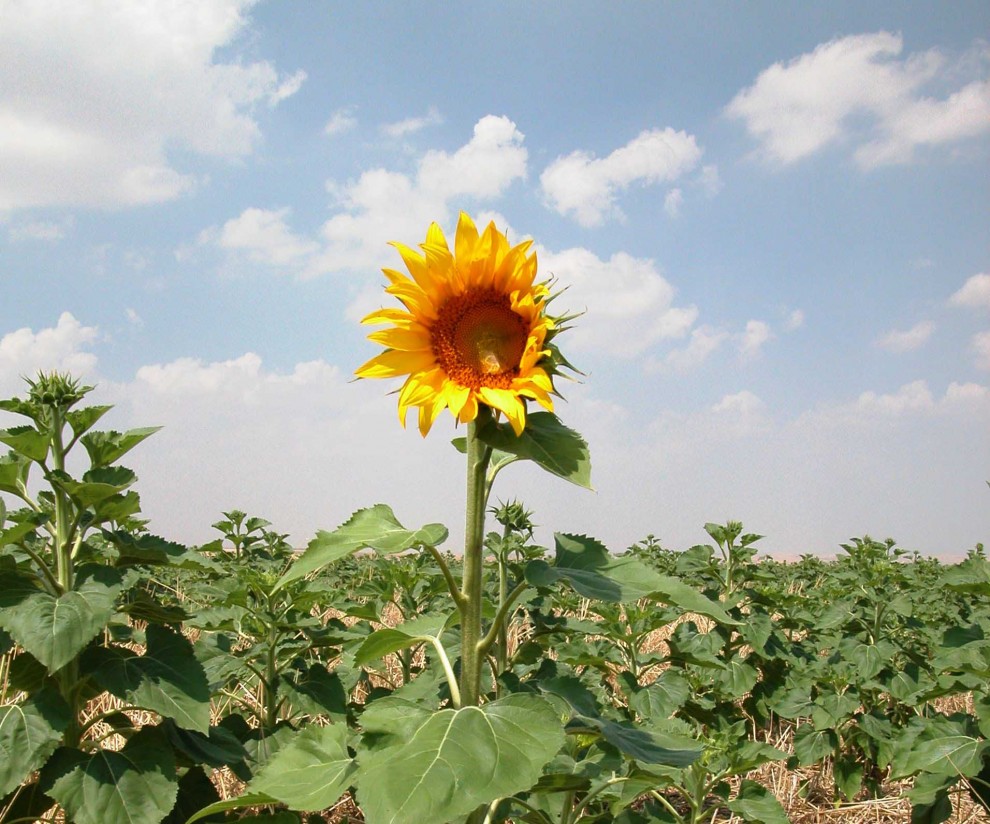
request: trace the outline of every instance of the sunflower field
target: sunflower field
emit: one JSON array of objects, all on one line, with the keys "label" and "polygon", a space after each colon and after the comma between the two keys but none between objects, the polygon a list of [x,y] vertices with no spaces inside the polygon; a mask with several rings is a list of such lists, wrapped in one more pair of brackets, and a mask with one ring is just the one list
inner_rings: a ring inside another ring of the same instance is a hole
[{"label": "sunflower field", "polygon": [[135,474],[119,461],[156,431],[97,429],[110,407],[85,405],[90,388],[69,375],[44,372],[28,382],[27,395],[0,401],[8,425],[0,435],[9,452],[0,459],[0,824],[58,820],[86,824],[369,822],[373,824],[535,824],[876,821],[986,821],[990,802],[990,564],[980,544],[957,565],[909,554],[890,540],[852,539],[834,562],[808,556],[790,564],[757,557],[759,537],[736,522],[705,524],[710,542],[675,552],[650,536],[619,553],[586,535],[557,532],[551,548],[535,544],[532,514],[521,501],[492,495],[503,468],[528,460],[561,481],[591,487],[590,447],[556,415],[557,379],[576,370],[560,351],[558,336],[575,317],[550,314],[554,283],[540,282],[529,242],[513,246],[492,224],[481,232],[462,214],[452,250],[435,224],[418,251],[395,244],[409,275],[386,269],[387,290],[404,308],[382,308],[365,319],[384,350],[356,371],[360,378],[404,378],[397,397],[400,421],[414,408],[424,437],[446,407],[465,432],[453,442],[466,463],[465,544],[456,554],[447,549],[444,524],[403,526],[385,503],[362,508],[335,529],[318,532],[301,553],[266,519],[232,509],[213,525],[217,540],[192,548],[155,535],[142,515]]}]

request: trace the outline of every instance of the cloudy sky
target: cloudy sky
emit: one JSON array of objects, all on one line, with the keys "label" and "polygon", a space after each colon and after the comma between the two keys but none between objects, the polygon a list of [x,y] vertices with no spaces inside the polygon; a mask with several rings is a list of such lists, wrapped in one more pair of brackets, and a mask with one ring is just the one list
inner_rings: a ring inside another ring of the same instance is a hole
[{"label": "cloudy sky", "polygon": [[388,382],[351,380],[353,369],[377,351],[356,321],[383,303],[381,267],[401,265],[388,240],[419,244],[433,219],[452,232],[459,210],[537,244],[541,272],[569,288],[560,306],[586,313],[560,344],[587,377],[563,386],[559,414],[591,443],[595,494],[520,466],[503,472],[496,497],[522,497],[543,529],[591,533],[618,551],[651,532],[673,549],[702,542],[705,521],[742,520],[774,555],[831,554],[851,536],[893,537],[907,549],[954,558],[990,536],[990,51],[990,8],[984,0],[918,3],[502,3],[453,8],[441,3],[253,2],[249,0],[0,0],[0,394],[22,393],[21,374],[65,368],[98,385],[93,399],[117,405],[106,421],[116,429],[163,424],[165,429],[128,456],[154,531],[177,540],[204,542],[223,510],[235,507],[266,517],[300,544],[367,504],[388,502],[407,526],[440,520],[462,535],[463,465],[447,441],[457,433],[447,413],[427,439],[399,427]]}]

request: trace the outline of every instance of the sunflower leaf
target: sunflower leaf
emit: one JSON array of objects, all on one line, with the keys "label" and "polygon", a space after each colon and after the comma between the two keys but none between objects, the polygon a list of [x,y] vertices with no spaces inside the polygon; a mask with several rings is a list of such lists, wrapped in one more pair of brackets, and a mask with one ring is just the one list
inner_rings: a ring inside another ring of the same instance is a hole
[{"label": "sunflower leaf", "polygon": [[556,416],[548,412],[535,412],[527,415],[524,431],[517,437],[509,426],[490,423],[481,429],[478,437],[493,449],[532,461],[547,471],[586,489],[593,490],[591,483],[591,464],[588,444],[579,433],[563,425]]},{"label": "sunflower leaf", "polygon": [[372,549],[380,553],[389,554],[424,545],[437,546],[447,538],[447,528],[440,524],[428,524],[417,530],[406,529],[399,523],[390,507],[381,503],[354,513],[349,520],[332,532],[319,531],[306,550],[292,565],[276,584],[273,592],[289,583],[326,566],[361,549]]}]

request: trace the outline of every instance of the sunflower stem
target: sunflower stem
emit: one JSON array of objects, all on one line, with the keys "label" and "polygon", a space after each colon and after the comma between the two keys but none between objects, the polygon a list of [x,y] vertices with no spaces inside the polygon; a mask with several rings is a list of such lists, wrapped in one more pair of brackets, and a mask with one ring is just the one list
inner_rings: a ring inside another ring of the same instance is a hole
[{"label": "sunflower stem", "polygon": [[478,436],[478,431],[491,418],[491,410],[480,404],[478,416],[467,425],[467,487],[465,541],[463,560],[463,574],[459,607],[461,620],[461,657],[460,690],[461,706],[478,706],[480,702],[480,685],[484,652],[481,647],[482,631],[482,597],[484,524],[488,493],[486,475],[492,450]]}]

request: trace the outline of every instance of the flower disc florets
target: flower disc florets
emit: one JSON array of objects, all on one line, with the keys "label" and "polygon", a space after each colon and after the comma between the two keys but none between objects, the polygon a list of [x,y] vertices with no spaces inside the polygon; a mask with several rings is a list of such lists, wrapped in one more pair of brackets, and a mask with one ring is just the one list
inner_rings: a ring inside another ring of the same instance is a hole
[{"label": "flower disc florets", "polygon": [[383,270],[391,283],[385,290],[399,299],[406,309],[382,309],[368,315],[362,322],[370,324],[390,323],[391,327],[368,335],[387,349],[355,371],[360,378],[408,376],[399,393],[398,412],[403,425],[409,407],[418,407],[420,432],[425,436],[445,406],[463,424],[476,419],[480,403],[503,413],[518,436],[525,429],[526,399],[532,399],[551,412],[555,349],[547,347],[555,332],[555,319],[545,313],[550,295],[546,283],[536,283],[537,262],[529,241],[510,247],[507,238],[491,223],[480,236],[468,214],[460,213],[453,253],[437,223],[430,226],[421,253],[395,242],[411,277],[391,269]]}]

